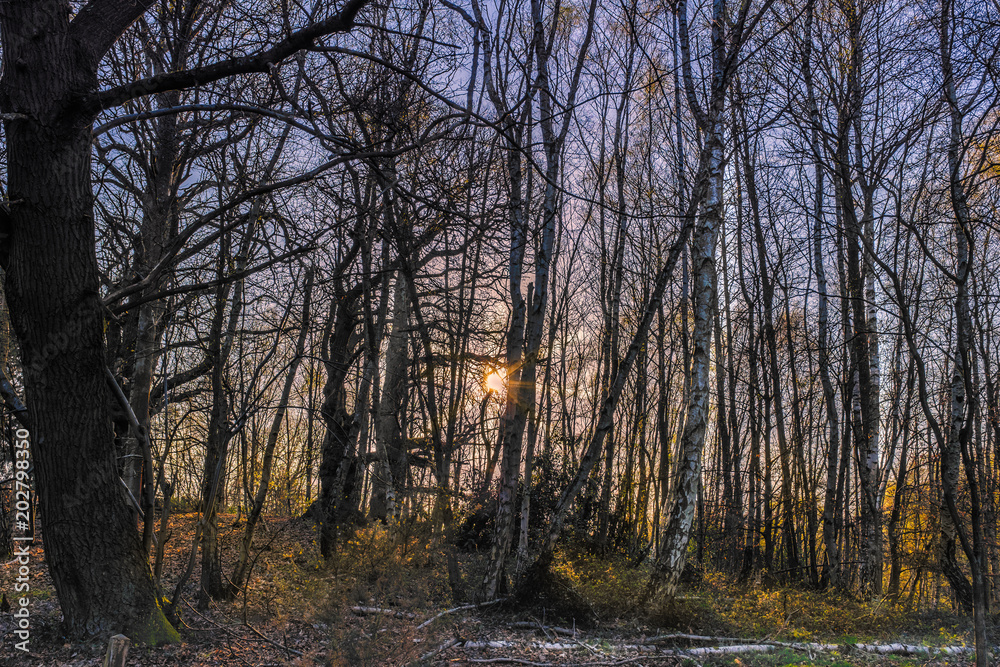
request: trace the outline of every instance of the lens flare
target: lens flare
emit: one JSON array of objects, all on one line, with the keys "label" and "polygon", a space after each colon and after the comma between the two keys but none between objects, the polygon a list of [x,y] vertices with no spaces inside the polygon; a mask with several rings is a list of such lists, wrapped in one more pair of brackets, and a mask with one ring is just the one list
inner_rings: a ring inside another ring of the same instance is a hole
[{"label": "lens flare", "polygon": [[494,372],[487,376],[485,382],[487,389],[494,392],[501,393],[505,390],[505,379],[499,372]]}]

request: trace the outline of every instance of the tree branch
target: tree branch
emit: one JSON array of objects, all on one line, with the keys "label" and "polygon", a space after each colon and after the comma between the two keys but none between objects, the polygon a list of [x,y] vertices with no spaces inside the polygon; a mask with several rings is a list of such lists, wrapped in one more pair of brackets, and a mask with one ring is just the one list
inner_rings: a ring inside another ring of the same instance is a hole
[{"label": "tree branch", "polygon": [[233,58],[209,65],[176,72],[167,72],[127,84],[84,96],[80,103],[85,110],[94,113],[118,106],[131,99],[161,92],[190,88],[239,74],[268,72],[273,66],[297,52],[313,45],[317,39],[331,34],[349,31],[353,27],[356,16],[371,0],[348,0],[342,9],[331,17],[292,33],[272,47],[253,55]]},{"label": "tree branch", "polygon": [[104,55],[121,36],[124,31],[154,4],[154,0],[90,0],[73,19],[70,25],[70,37],[76,39],[89,59],[92,67],[96,68],[99,62]]}]

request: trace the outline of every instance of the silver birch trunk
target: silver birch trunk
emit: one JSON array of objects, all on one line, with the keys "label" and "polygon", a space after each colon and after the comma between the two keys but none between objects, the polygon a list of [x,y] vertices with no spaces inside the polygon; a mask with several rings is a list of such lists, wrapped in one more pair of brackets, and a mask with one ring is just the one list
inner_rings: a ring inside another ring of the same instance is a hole
[{"label": "silver birch trunk", "polygon": [[693,285],[693,315],[694,323],[690,396],[687,408],[680,455],[676,463],[677,479],[673,504],[663,537],[657,567],[662,573],[661,589],[668,597],[675,594],[686,560],[688,542],[691,535],[701,473],[701,460],[708,428],[710,387],[711,346],[716,284],[715,248],[723,212],[723,151],[722,98],[716,101],[706,146],[708,154],[708,190],[692,241]]},{"label": "silver birch trunk", "polygon": [[409,361],[409,324],[410,304],[405,275],[400,270],[396,276],[393,292],[392,328],[388,336],[385,358],[385,373],[375,418],[375,444],[378,463],[373,475],[372,493],[370,503],[370,517],[390,523],[398,517],[400,496],[406,473],[406,452],[401,417],[408,393],[407,373]]},{"label": "silver birch trunk", "polygon": [[812,29],[815,1],[810,0],[806,9],[806,32],[802,60],[802,67],[806,85],[808,110],[810,118],[810,146],[812,153],[815,183],[812,233],[813,241],[813,262],[817,280],[818,308],[818,369],[822,386],[827,420],[826,475],[823,511],[823,536],[826,553],[826,563],[823,573],[823,581],[835,587],[839,586],[840,563],[835,516],[840,441],[839,430],[839,414],[836,402],[836,390],[831,379],[829,345],[829,299],[823,252],[824,194],[824,166],[822,162],[823,149],[820,140],[822,124],[814,89],[811,58],[812,48]]},{"label": "silver birch trunk", "polygon": [[[950,134],[948,148],[949,182],[952,208],[954,213],[956,299],[955,304],[955,352],[953,368],[951,426],[946,449],[941,454],[941,473],[944,499],[948,511],[942,513],[942,542],[948,522],[961,543],[970,566],[977,667],[986,667],[989,661],[989,645],[986,630],[986,618],[988,611],[988,585],[983,574],[985,565],[984,540],[975,456],[972,451],[972,423],[975,412],[976,392],[973,380],[972,341],[972,324],[968,290],[971,274],[970,246],[973,239],[973,229],[962,172],[963,154],[963,112],[958,97],[952,63],[952,52],[954,0],[943,0],[941,13],[940,42],[944,93],[949,113]],[[971,543],[959,521],[957,506],[959,461],[964,462],[969,495],[972,535]],[[967,582],[963,574],[960,581]]]}]

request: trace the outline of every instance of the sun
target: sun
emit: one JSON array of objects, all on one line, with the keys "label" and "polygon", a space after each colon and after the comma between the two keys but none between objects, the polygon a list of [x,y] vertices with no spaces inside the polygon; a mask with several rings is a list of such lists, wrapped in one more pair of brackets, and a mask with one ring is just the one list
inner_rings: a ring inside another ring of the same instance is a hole
[{"label": "sun", "polygon": [[505,389],[505,378],[498,372],[493,372],[486,377],[485,382],[487,389],[494,392],[499,393],[503,392]]}]

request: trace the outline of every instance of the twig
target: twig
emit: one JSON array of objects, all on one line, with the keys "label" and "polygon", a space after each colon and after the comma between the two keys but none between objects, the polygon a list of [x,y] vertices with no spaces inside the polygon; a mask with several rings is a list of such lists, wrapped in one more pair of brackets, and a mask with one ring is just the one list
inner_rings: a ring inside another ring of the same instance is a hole
[{"label": "twig", "polygon": [[528,665],[534,667],[553,667],[556,663],[544,662],[535,662],[517,658],[503,657],[497,658],[480,659],[468,658],[466,661],[479,664],[487,664],[508,663]]},{"label": "twig", "polygon": [[560,634],[573,637],[576,634],[574,630],[570,629],[553,626],[547,626],[539,622],[527,621],[519,621],[511,624],[511,628],[522,629],[536,629],[544,632],[550,630],[557,634]]},{"label": "twig", "polygon": [[301,657],[303,653],[287,646],[287,644],[281,644],[267,637],[261,633],[252,626],[247,623],[243,624],[263,640],[273,645],[297,656]]},{"label": "twig", "polygon": [[[205,621],[215,626],[240,641],[246,641],[248,640],[235,634],[230,626],[218,623],[202,614],[185,599],[184,601],[188,608]],[[241,624],[250,630],[262,640],[297,656],[302,656],[303,653],[283,645],[267,637],[247,623]],[[191,628],[197,630],[199,628]]]},{"label": "twig", "polygon": [[457,638],[452,638],[431,651],[421,656],[419,661],[425,661],[462,642]]},{"label": "twig", "polygon": [[591,646],[587,644],[581,640],[574,637],[573,640],[576,643],[585,648],[593,654],[596,655],[600,655],[596,648]]}]

